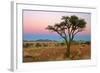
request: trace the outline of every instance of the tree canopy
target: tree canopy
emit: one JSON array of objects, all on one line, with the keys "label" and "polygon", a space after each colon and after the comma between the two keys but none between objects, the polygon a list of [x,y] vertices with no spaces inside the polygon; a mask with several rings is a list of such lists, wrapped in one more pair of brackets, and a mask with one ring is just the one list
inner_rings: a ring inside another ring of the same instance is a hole
[{"label": "tree canopy", "polygon": [[[64,20],[62,22],[58,23],[57,22],[54,26],[48,25],[48,27],[46,29],[50,30],[54,32],[57,32],[61,37],[65,39],[66,37],[66,40],[71,39],[69,40],[73,40],[74,36],[79,32],[83,31],[86,26],[86,23],[84,19],[81,19],[74,15],[70,16],[62,16],[61,20]],[[68,36],[67,37],[67,35],[68,35]]]}]

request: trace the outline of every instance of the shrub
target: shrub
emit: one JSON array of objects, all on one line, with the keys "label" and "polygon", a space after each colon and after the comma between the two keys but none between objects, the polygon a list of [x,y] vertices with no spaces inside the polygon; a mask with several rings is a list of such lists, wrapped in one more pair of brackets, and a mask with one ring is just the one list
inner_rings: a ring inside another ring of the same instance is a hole
[{"label": "shrub", "polygon": [[84,43],[88,45],[92,44],[88,41],[86,42]]},{"label": "shrub", "polygon": [[27,48],[31,45],[28,43],[24,43],[23,46],[25,48]]},{"label": "shrub", "polygon": [[35,45],[32,43],[24,43],[23,46],[25,48],[33,47]]},{"label": "shrub", "polygon": [[36,43],[35,47],[41,47],[42,45],[40,43]]},{"label": "shrub", "polygon": [[43,43],[43,47],[47,47],[48,45],[49,44]]},{"label": "shrub", "polygon": [[62,46],[64,46],[66,44],[63,42],[59,44]]}]

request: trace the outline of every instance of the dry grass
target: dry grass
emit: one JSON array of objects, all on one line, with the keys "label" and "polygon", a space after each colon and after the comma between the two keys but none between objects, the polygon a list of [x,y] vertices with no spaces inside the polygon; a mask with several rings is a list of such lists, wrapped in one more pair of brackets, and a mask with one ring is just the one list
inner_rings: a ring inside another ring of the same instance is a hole
[{"label": "dry grass", "polygon": [[46,61],[53,61],[68,60],[77,60],[86,59],[90,59],[91,57],[91,49],[90,45],[84,44],[82,45],[71,45],[71,52],[70,59],[66,57],[66,48],[61,46],[52,47],[48,48],[50,47],[45,48],[41,47],[42,48],[23,48],[23,62],[31,62]]}]

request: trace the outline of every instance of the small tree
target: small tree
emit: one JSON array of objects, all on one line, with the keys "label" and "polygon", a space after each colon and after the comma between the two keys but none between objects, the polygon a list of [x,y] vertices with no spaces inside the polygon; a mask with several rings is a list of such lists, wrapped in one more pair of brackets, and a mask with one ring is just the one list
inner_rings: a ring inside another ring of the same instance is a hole
[{"label": "small tree", "polygon": [[57,33],[58,34],[64,39],[67,46],[65,47],[67,48],[66,55],[68,57],[70,57],[70,47],[71,43],[73,40],[76,34],[83,31],[83,30],[86,26],[86,24],[85,20],[78,17],[74,15],[70,16],[63,16],[61,20],[63,21],[59,23],[58,23],[53,26],[49,25],[48,26],[46,29],[50,30]]}]

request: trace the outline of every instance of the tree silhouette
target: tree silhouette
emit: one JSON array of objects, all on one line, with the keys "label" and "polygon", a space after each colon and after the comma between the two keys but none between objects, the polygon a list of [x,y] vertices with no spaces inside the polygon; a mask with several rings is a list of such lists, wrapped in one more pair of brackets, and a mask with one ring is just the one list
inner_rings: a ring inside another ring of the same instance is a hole
[{"label": "tree silhouette", "polygon": [[70,57],[70,49],[71,43],[73,40],[76,34],[83,31],[86,26],[86,21],[85,20],[78,17],[74,15],[70,16],[62,16],[61,20],[63,21],[54,25],[55,26],[48,25],[46,29],[49,30],[50,30],[57,33],[58,34],[64,39],[67,46],[65,47],[67,48],[66,55],[68,57]]}]

